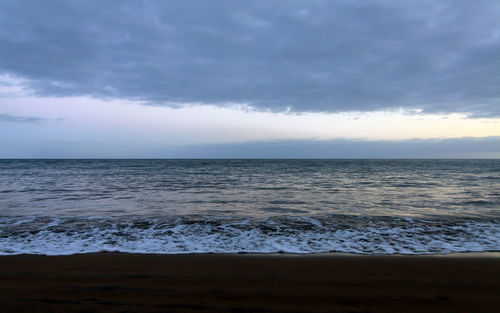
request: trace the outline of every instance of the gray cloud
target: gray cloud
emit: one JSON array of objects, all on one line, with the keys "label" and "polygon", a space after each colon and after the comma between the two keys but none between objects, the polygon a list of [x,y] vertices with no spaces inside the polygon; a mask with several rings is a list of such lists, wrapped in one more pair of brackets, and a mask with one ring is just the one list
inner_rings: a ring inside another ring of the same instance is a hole
[{"label": "gray cloud", "polygon": [[394,141],[382,140],[375,141],[342,139],[326,140],[285,140],[216,144],[191,145],[187,146],[172,146],[161,149],[153,147],[137,149],[136,147],[119,143],[99,142],[91,141],[87,142],[43,140],[38,139],[21,141],[17,140],[6,140],[0,141],[0,158],[209,158],[354,158],[487,158],[500,159],[500,137],[438,139],[414,139]]},{"label": "gray cloud", "polygon": [[228,144],[197,145],[173,148],[163,153],[160,157],[183,158],[500,158],[500,137],[466,138],[438,139],[414,139],[394,141],[386,141],[380,140],[376,141],[343,139],[325,140],[287,140],[252,142]]},{"label": "gray cloud", "polygon": [[29,116],[18,116],[0,113],[0,124],[1,122],[20,123],[37,123],[42,122],[47,120],[47,119],[39,117]]},{"label": "gray cloud", "polygon": [[134,99],[156,104],[173,105],[186,102],[213,103],[223,105],[230,103],[247,103],[258,109],[332,112],[408,108],[434,113],[464,112],[473,117],[500,117],[500,2],[495,1],[261,1],[30,1],[4,0],[0,6],[0,71],[27,79],[36,94],[53,96],[86,95],[97,97]]}]

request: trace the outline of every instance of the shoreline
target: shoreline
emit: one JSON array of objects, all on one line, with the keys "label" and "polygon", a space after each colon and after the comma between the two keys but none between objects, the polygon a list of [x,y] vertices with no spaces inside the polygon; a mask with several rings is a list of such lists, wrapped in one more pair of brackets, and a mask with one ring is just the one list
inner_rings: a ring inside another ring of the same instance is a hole
[{"label": "shoreline", "polygon": [[304,253],[282,252],[271,252],[267,253],[261,252],[237,252],[233,253],[205,252],[171,253],[160,253],[113,251],[101,250],[103,251],[91,252],[86,252],[70,254],[42,254],[30,253],[8,254],[0,254],[0,258],[15,256],[28,256],[59,257],[65,257],[89,255],[112,254],[133,255],[142,256],[140,255],[155,256],[264,256],[275,257],[313,257],[317,256],[338,257],[413,257],[417,258],[422,257],[468,257],[491,258],[500,258],[500,251],[483,251],[479,252],[475,251],[428,254],[399,254],[395,253],[391,254],[373,254],[365,253],[343,252],[324,252]]},{"label": "shoreline", "polygon": [[365,255],[337,253],[298,255],[290,254],[143,254],[108,252],[59,256],[27,255],[0,256],[0,312],[238,312],[444,312],[494,312],[500,310],[500,260],[498,252],[475,253],[463,253],[452,255]]}]

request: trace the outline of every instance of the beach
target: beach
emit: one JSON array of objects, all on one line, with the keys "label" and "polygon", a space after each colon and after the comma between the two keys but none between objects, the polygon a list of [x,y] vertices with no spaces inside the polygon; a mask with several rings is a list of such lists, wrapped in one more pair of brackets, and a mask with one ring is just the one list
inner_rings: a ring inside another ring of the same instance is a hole
[{"label": "beach", "polygon": [[338,254],[296,255],[286,254],[199,254],[173,255],[114,253],[108,252],[61,256],[23,255],[0,256],[0,312],[500,312],[500,257],[487,254],[463,254],[452,256],[393,256]]}]

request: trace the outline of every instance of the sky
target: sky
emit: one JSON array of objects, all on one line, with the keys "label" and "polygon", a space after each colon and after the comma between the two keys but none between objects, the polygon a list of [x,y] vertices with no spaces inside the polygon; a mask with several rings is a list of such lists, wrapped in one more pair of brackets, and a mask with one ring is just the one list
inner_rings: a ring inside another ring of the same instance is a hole
[{"label": "sky", "polygon": [[354,1],[187,1],[71,1],[2,0],[0,4],[0,158],[359,158],[500,158],[500,1],[396,1],[392,0]]}]

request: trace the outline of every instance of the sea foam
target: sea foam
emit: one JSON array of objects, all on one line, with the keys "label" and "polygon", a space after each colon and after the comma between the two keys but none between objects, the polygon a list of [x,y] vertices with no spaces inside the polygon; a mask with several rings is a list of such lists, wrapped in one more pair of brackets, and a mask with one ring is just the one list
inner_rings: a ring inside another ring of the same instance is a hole
[{"label": "sea foam", "polygon": [[370,217],[334,215],[316,217],[278,216],[261,219],[249,218],[219,218],[199,216],[150,218],[138,217],[0,217],[0,254],[31,254],[62,255],[103,251],[114,251],[140,253],[178,254],[189,253],[296,253],[303,254],[325,252],[342,252],[366,254],[433,254],[465,252],[500,251],[500,227],[497,219],[488,219],[458,218],[443,220],[384,217]]}]

